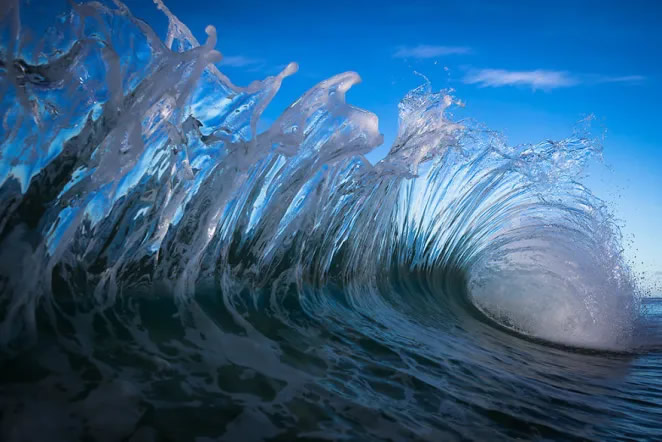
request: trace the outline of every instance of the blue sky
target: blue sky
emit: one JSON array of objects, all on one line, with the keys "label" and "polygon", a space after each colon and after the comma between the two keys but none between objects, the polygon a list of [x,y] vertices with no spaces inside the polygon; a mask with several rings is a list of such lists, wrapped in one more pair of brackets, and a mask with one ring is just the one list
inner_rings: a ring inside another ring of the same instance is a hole
[{"label": "blue sky", "polygon": [[[274,74],[291,61],[299,62],[300,72],[287,79],[265,116],[265,120],[275,119],[281,110],[314,84],[337,73],[353,69],[364,79],[348,93],[349,102],[377,113],[386,144],[373,155],[374,159],[385,153],[397,130],[397,103],[404,94],[422,81],[413,71],[427,75],[435,88],[453,87],[467,106],[461,112],[505,133],[511,143],[535,142],[548,138],[562,138],[570,134],[575,123],[588,114],[595,114],[599,125],[606,127],[605,162],[611,170],[595,167],[588,181],[594,191],[611,204],[617,216],[624,221],[628,257],[636,262],[635,269],[646,272],[649,280],[662,280],[662,146],[660,134],[662,19],[662,2],[650,1],[609,2],[605,1],[489,1],[477,0],[425,2],[349,1],[319,2],[303,1],[256,1],[166,0],[166,5],[203,41],[205,25],[214,24],[219,34],[218,49],[225,55],[220,67],[239,85]],[[128,0],[132,11],[158,28],[166,23],[148,0]]]}]

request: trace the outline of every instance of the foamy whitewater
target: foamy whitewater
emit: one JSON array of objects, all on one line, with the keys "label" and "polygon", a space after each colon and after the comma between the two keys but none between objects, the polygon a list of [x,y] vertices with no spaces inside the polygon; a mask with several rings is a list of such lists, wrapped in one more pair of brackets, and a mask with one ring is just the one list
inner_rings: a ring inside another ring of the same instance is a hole
[{"label": "foamy whitewater", "polygon": [[364,156],[382,143],[377,115],[346,103],[345,94],[361,80],[355,72],[342,73],[319,83],[290,105],[270,127],[257,131],[259,118],[282,84],[299,69],[293,62],[278,75],[239,88],[220,71],[215,27],[208,25],[202,45],[160,0],[154,2],[170,23],[164,40],[119,1],[70,4],[43,35],[29,32],[35,21],[28,3],[10,0],[2,5],[0,59],[0,264],[1,432],[3,440],[127,440],[290,440],[294,438],[368,440],[524,438],[557,439],[654,438],[662,435],[661,356],[651,343],[659,333],[660,314],[643,299],[623,255],[620,232],[607,206],[580,182],[587,163],[602,154],[587,118],[567,139],[510,147],[499,134],[474,122],[454,120],[451,110],[462,103],[448,91],[435,92],[426,80],[399,103],[399,134],[385,158],[373,165]]}]

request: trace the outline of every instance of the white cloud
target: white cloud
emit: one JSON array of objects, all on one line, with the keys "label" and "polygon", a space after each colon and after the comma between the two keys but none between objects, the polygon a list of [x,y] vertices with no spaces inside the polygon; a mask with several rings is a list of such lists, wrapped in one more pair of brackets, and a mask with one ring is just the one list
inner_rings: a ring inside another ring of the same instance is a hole
[{"label": "white cloud", "polygon": [[451,46],[418,45],[413,47],[403,46],[399,46],[393,56],[395,58],[412,58],[425,59],[448,55],[461,54],[466,54],[471,52],[471,49],[467,47]]},{"label": "white cloud", "polygon": [[601,76],[594,81],[597,83],[639,83],[645,81],[646,77],[639,75],[629,75],[625,76],[615,76],[617,77]]},{"label": "white cloud", "polygon": [[519,85],[532,87],[534,89],[552,89],[577,85],[580,81],[575,77],[564,71],[549,71],[545,70],[523,71],[510,71],[499,69],[483,69],[470,72],[464,77],[464,82],[468,84],[476,84],[482,87],[491,87],[514,86]]},{"label": "white cloud", "polygon": [[557,88],[577,86],[581,84],[588,85],[592,85],[608,83],[616,83],[635,84],[643,82],[647,77],[639,75],[613,76],[609,76],[594,74],[572,74],[565,71],[536,70],[528,71],[511,71],[500,69],[482,69],[470,71],[466,74],[463,80],[465,84],[475,84],[481,87],[523,86],[528,86],[534,89],[540,89],[549,90]]},{"label": "white cloud", "polygon": [[221,60],[221,65],[232,67],[239,67],[237,68],[252,66],[262,64],[265,62],[263,60],[259,59],[252,58],[240,55],[235,56],[224,56]]}]

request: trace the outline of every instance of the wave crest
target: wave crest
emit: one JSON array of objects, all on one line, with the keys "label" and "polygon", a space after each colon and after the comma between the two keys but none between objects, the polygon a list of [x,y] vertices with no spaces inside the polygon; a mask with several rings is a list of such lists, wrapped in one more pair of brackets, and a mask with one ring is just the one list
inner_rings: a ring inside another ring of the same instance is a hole
[{"label": "wave crest", "polygon": [[[0,165],[0,272],[3,297],[0,306],[5,347],[19,341],[36,328],[36,312],[41,307],[54,323],[62,299],[77,299],[102,311],[124,295],[165,290],[185,302],[202,286],[211,285],[228,301],[258,295],[245,288],[296,286],[299,300],[304,306],[328,294],[327,287],[341,287],[345,304],[377,316],[392,308],[451,322],[467,315],[466,300],[498,323],[535,337],[575,346],[623,350],[632,347],[632,328],[637,316],[637,289],[622,256],[619,231],[605,205],[577,181],[586,162],[601,151],[599,144],[584,128],[565,140],[509,147],[498,134],[469,121],[453,121],[447,110],[458,103],[449,91],[433,92],[427,80],[401,101],[399,133],[387,156],[374,166],[363,156],[382,143],[376,115],[346,103],[345,92],[361,80],[355,72],[343,73],[319,83],[297,100],[266,130],[257,133],[258,120],[286,77],[297,72],[296,64],[289,64],[279,75],[238,88],[213,65],[220,60],[214,27],[207,27],[207,41],[200,46],[188,29],[157,0],[170,22],[165,42],[117,0],[113,6],[96,2],[76,5],[43,40],[40,53],[29,43],[16,48],[17,33],[3,41],[1,107],[3,126]],[[19,2],[13,2],[3,21],[19,20]]]}]

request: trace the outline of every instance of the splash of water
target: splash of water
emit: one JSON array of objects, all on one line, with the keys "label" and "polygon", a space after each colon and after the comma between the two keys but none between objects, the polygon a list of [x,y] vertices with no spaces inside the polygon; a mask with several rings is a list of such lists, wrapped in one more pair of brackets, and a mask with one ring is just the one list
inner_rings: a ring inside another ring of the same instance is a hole
[{"label": "splash of water", "polygon": [[[6,349],[28,341],[42,320],[57,325],[60,314],[69,317],[103,311],[124,298],[156,292],[176,297],[184,308],[202,286],[212,286],[227,304],[258,302],[256,288],[273,287],[272,309],[284,310],[286,295],[277,287],[294,285],[299,302],[310,312],[328,307],[328,287],[340,288],[342,302],[353,309],[384,318],[390,310],[408,312],[419,322],[421,310],[441,324],[472,316],[543,340],[581,347],[622,350],[634,347],[633,327],[638,314],[637,289],[622,255],[619,231],[605,205],[578,181],[586,163],[600,152],[600,144],[583,128],[565,140],[509,147],[498,134],[468,121],[454,121],[447,111],[458,103],[449,91],[433,92],[428,82],[408,93],[400,104],[399,134],[385,159],[372,166],[363,156],[382,143],[376,115],[346,103],[346,92],[361,80],[355,72],[343,73],[317,84],[291,105],[267,130],[257,132],[257,122],[285,78],[298,71],[294,62],[277,75],[239,88],[217,69],[216,29],[207,26],[207,40],[201,45],[160,0],[155,3],[170,21],[164,42],[120,2],[75,4],[41,40],[28,40],[20,22],[20,2],[14,0],[3,13],[0,100],[0,272],[2,344]],[[76,314],[64,313],[66,303],[76,304]]]}]

